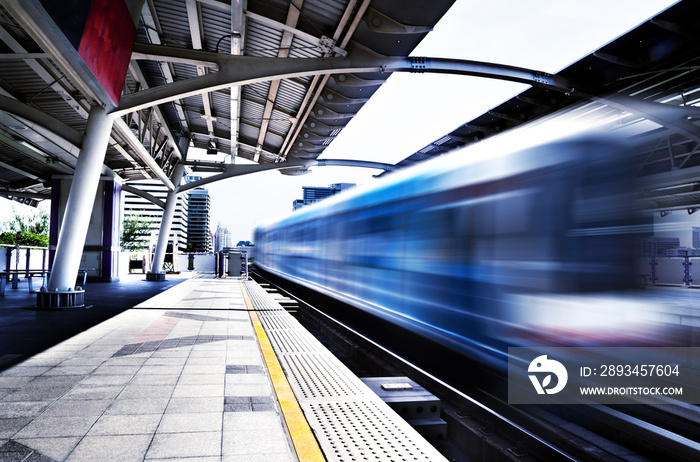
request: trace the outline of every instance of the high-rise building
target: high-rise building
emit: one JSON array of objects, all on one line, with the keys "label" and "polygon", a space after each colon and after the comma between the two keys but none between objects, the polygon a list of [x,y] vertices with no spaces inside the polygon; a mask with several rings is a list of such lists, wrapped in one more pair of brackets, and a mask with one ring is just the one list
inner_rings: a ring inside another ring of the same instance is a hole
[{"label": "high-rise building", "polygon": [[303,186],[303,199],[298,199],[293,202],[293,210],[296,210],[300,208],[314,203],[339,193],[344,190],[348,189],[356,185],[353,183],[335,183],[337,184],[332,184],[327,187],[319,187]]},{"label": "high-rise building", "polygon": [[[190,250],[198,252],[212,252],[212,243],[210,237],[210,213],[211,203],[207,188],[198,187],[193,189],[189,190],[188,207],[188,225],[187,240]],[[186,182],[196,181],[199,177],[189,176],[185,178]]]},{"label": "high-rise building", "polygon": [[228,228],[223,227],[219,224],[217,227],[215,239],[215,251],[220,251],[226,248],[230,248],[232,245],[231,235]]},{"label": "high-rise building", "polygon": [[[124,217],[137,216],[149,223],[150,235],[141,239],[144,249],[156,243],[163,215],[163,209],[147,199],[129,192],[125,190],[124,197]],[[183,252],[186,248],[187,242],[188,200],[187,194],[177,195],[177,200],[170,232],[169,241],[177,240],[178,249]],[[136,182],[129,182],[128,185],[147,193],[165,202],[168,191],[167,187],[159,180],[144,180]]]},{"label": "high-rise building", "polygon": [[692,227],[692,248],[696,249],[700,249],[700,227]]}]

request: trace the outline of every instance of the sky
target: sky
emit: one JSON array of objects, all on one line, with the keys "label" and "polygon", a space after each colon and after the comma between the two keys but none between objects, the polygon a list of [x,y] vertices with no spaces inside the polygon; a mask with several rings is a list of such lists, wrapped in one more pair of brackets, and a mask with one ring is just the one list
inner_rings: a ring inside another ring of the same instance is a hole
[{"label": "sky", "polygon": [[[555,73],[644,22],[677,2],[669,0],[489,0],[458,0],[411,55],[454,58],[500,63]],[[352,159],[396,163],[463,124],[527,89],[523,84],[464,76],[396,73],[380,88],[323,153],[320,159]],[[302,186],[327,186],[333,183],[372,183],[379,170],[343,167],[314,167],[308,175],[288,176],[272,171],[232,178],[208,185],[212,202],[211,215],[212,232],[219,224],[230,229],[233,241],[251,240],[254,225],[291,213],[293,200],[303,197]],[[0,198],[0,223],[13,212],[11,202]],[[27,207],[15,205],[19,210]]]}]

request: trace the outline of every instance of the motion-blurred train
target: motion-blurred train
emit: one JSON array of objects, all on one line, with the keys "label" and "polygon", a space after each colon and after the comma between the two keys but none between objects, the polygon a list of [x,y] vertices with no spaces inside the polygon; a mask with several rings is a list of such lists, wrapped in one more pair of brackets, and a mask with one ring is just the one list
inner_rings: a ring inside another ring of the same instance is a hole
[{"label": "motion-blurred train", "polygon": [[372,185],[360,187],[292,213],[289,217],[255,229],[255,264],[261,269],[321,291],[485,362],[503,362],[509,346],[553,344],[572,346],[592,342],[605,343],[607,334],[617,342],[623,335],[614,313],[625,311],[624,300],[591,294],[630,288],[634,282],[634,240],[638,231],[629,154],[622,145],[602,136],[559,141],[525,149],[489,148],[487,142],[478,150],[468,148],[390,175]]}]

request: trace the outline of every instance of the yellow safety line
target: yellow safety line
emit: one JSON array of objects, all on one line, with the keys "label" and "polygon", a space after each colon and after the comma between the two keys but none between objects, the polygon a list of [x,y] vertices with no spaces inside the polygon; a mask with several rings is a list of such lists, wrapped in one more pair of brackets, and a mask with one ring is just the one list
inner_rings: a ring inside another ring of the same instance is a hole
[{"label": "yellow safety line", "polygon": [[246,306],[249,312],[264,359],[271,378],[276,395],[284,416],[286,424],[299,460],[306,462],[321,462],[326,460],[289,384],[270,342],[266,334],[248,294],[244,284],[239,282]]}]

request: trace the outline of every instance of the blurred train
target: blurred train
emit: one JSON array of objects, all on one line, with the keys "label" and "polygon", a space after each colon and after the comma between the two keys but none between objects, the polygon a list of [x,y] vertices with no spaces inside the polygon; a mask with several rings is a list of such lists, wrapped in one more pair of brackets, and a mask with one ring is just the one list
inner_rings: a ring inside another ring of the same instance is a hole
[{"label": "blurred train", "polygon": [[470,356],[502,366],[509,346],[553,344],[566,345],[624,339],[618,319],[610,318],[614,313],[625,312],[624,301],[600,293],[631,288],[634,283],[634,240],[639,229],[628,150],[623,145],[601,136],[565,140],[524,149],[483,148],[477,153],[468,148],[391,175],[366,187],[360,187],[300,210],[279,221],[258,227],[255,232],[255,264],[264,270],[315,289],[402,326]]}]

